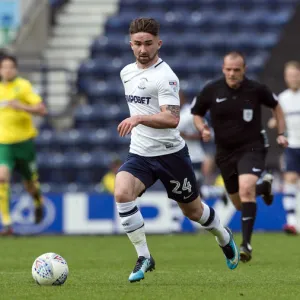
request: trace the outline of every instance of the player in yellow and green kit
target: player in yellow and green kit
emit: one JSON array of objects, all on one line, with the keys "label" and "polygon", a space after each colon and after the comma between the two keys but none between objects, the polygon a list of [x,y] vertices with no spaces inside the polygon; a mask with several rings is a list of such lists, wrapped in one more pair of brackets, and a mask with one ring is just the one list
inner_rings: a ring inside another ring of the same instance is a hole
[{"label": "player in yellow and green kit", "polygon": [[7,235],[12,234],[12,224],[9,207],[10,193],[9,188],[11,175],[14,170],[18,171],[22,176],[25,188],[34,200],[35,210],[35,222],[38,223],[43,219],[43,201],[39,186],[36,162],[36,155],[34,145],[34,139],[38,133],[33,123],[32,115],[39,115],[43,116],[47,113],[46,108],[42,101],[41,97],[34,92],[29,81],[18,76],[17,61],[15,57],[11,56],[3,56],[0,61],[0,75],[1,79],[0,86],[0,208],[2,223],[4,228],[0,235]]}]

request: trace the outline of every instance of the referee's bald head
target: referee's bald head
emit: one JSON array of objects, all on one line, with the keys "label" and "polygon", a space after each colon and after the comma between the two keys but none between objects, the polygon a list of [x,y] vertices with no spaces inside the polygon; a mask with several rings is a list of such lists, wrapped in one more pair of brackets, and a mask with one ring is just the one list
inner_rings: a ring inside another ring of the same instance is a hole
[{"label": "referee's bald head", "polygon": [[225,54],[223,60],[224,58],[224,62],[226,58],[234,59],[237,58],[241,58],[243,62],[244,66],[246,66],[246,59],[244,54],[238,51],[231,51]]}]

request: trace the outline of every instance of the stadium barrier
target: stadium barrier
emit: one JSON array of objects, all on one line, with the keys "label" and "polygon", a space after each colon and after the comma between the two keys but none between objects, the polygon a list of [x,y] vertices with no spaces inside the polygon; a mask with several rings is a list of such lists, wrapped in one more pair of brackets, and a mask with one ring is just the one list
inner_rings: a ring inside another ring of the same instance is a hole
[{"label": "stadium barrier", "polygon": [[[77,193],[55,194],[50,193],[45,195],[45,217],[41,224],[34,225],[33,203],[30,197],[26,194],[12,196],[11,209],[15,232],[20,235],[33,234],[98,234],[102,235],[111,234],[122,234],[123,230],[120,224],[113,197],[108,194],[94,193],[96,194]],[[139,200],[139,206],[145,219],[146,232],[153,234],[184,233],[193,233],[201,229],[200,225],[192,222],[183,216],[179,208],[175,202],[168,199],[164,192],[149,191],[142,196]],[[255,227],[255,231],[280,231],[285,222],[285,216],[282,204],[282,194],[276,194],[273,206],[268,207],[263,203],[261,199],[258,199],[258,212]],[[223,223],[230,226],[235,231],[240,231],[241,227],[240,220],[240,212],[236,212],[232,204],[225,205],[221,200],[215,199],[208,199],[207,203],[213,206],[220,216]]]}]

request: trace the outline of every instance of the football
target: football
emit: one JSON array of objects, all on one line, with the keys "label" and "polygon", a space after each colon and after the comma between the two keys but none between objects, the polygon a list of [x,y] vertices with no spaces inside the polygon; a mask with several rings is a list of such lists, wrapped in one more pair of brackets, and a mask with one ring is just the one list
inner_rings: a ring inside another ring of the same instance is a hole
[{"label": "football", "polygon": [[69,272],[68,265],[65,259],[61,256],[55,253],[45,253],[36,258],[32,266],[32,276],[36,283],[40,285],[62,285],[66,281]]}]

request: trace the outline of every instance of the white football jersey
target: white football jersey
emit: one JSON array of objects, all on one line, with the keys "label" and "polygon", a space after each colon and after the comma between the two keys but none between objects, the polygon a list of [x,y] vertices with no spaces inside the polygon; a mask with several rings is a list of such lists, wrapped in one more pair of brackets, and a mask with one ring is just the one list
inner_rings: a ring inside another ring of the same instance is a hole
[{"label": "white football jersey", "polygon": [[300,90],[295,92],[290,89],[283,91],[279,96],[279,102],[283,110],[285,117],[289,146],[291,148],[300,148]]},{"label": "white football jersey", "polygon": [[[179,94],[179,80],[168,64],[159,59],[157,63],[146,69],[142,69],[138,68],[136,63],[130,64],[123,68],[120,75],[125,89],[125,97],[128,104],[131,116],[138,115],[152,115],[161,113],[160,106],[167,105],[180,105]],[[150,157],[164,155],[176,152],[180,150],[185,146],[185,142],[181,137],[178,129],[173,128],[165,129],[155,129],[141,124],[132,129],[130,148],[130,152],[138,155]]]},{"label": "white football jersey", "polygon": [[[199,133],[197,129],[195,127],[193,119],[193,115],[191,113],[191,106],[190,104],[186,104],[182,106],[180,113],[180,121],[178,127],[179,131],[184,133],[187,134],[194,134]],[[200,139],[198,140],[191,140],[185,139],[186,143],[188,147],[190,156],[192,163],[198,163],[203,162],[205,158],[205,154],[201,144]]]}]

